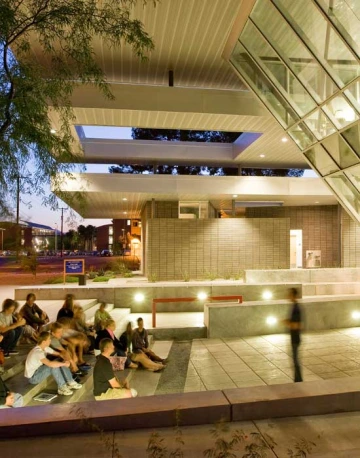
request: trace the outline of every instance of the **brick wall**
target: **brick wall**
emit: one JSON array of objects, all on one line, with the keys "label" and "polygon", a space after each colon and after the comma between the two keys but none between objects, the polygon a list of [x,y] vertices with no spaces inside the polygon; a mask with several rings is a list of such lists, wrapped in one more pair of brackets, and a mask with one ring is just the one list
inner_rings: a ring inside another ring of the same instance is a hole
[{"label": "brick wall", "polygon": [[339,251],[339,236],[340,232],[339,225],[339,207],[335,205],[331,206],[306,206],[290,207],[246,208],[246,218],[289,218],[290,222],[290,229],[301,229],[303,236],[303,266],[305,267],[306,250],[321,250],[321,267],[336,267],[340,266]]},{"label": "brick wall", "polygon": [[342,209],[342,267],[360,267],[360,225],[355,221]]},{"label": "brick wall", "polygon": [[206,272],[217,273],[220,277],[227,273],[235,274],[241,269],[268,269],[289,268],[290,256],[290,220],[286,218],[257,218],[239,219],[235,218],[223,219],[185,220],[170,218],[147,219],[146,228],[146,242],[145,271],[147,275],[155,274],[158,280],[182,279],[182,273],[186,271],[192,279],[206,277]]}]

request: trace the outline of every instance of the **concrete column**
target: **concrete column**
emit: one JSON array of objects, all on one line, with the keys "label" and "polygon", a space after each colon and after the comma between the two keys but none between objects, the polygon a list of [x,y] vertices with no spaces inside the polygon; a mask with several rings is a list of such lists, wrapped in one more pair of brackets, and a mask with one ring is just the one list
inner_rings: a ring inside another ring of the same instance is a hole
[{"label": "concrete column", "polygon": [[235,218],[236,214],[235,201],[233,198],[232,203],[232,218]]},{"label": "concrete column", "polygon": [[155,199],[153,198],[151,202],[151,218],[154,219],[155,217]]}]

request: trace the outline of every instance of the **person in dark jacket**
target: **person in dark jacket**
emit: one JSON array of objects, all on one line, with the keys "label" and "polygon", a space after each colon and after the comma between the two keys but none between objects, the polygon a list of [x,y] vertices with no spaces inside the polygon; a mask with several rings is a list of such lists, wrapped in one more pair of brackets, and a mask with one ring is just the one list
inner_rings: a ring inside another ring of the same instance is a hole
[{"label": "person in dark jacket", "polygon": [[144,327],[143,319],[141,317],[137,319],[138,327],[134,330],[132,340],[133,352],[136,353],[142,352],[146,354],[152,361],[161,363],[165,363],[167,361],[157,355],[151,350],[149,349],[148,334],[147,330]]},{"label": "person in dark jacket", "polygon": [[5,408],[11,408],[22,407],[23,403],[23,399],[22,395],[18,393],[14,393],[9,390],[5,383],[0,376],[0,409]]},{"label": "person in dark jacket", "polygon": [[285,325],[289,328],[290,332],[291,343],[292,349],[294,368],[294,382],[303,382],[298,352],[301,341],[302,315],[300,306],[298,302],[298,292],[296,288],[289,288],[289,298],[292,303],[291,315],[289,319],[285,320]]},{"label": "person in dark jacket", "polygon": [[74,300],[75,298],[73,294],[67,294],[65,298],[65,301],[62,307],[58,312],[56,321],[57,321],[61,318],[71,318],[71,320],[74,316]]},{"label": "person in dark jacket", "polygon": [[119,356],[128,357],[124,367],[131,368],[136,368],[139,366],[131,361],[131,360],[127,355],[127,347],[123,345],[123,343],[116,337],[114,332],[116,328],[116,323],[113,319],[107,321],[103,330],[98,332],[95,344],[95,348],[99,349],[100,345],[100,341],[105,338],[109,339],[110,338],[113,342],[115,349],[114,355]]},{"label": "person in dark jacket", "polygon": [[20,310],[19,314],[25,319],[27,325],[32,326],[35,330],[39,331],[44,324],[48,323],[49,319],[44,311],[40,309],[40,307],[35,303],[36,297],[34,293],[29,293],[26,298],[26,302]]}]

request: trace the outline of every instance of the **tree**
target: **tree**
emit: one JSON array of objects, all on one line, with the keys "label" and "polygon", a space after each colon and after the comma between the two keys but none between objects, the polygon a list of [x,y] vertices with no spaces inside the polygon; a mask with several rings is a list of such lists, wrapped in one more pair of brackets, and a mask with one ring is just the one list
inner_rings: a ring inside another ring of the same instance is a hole
[{"label": "tree", "polygon": [[[0,213],[9,213],[10,201],[15,194],[15,177],[20,175],[28,177],[23,182],[23,191],[42,195],[44,202],[56,205],[55,195],[47,196],[44,192],[44,184],[50,182],[60,195],[58,174],[62,172],[69,179],[76,163],[80,162],[80,157],[72,136],[71,125],[74,119],[71,104],[72,93],[78,85],[87,84],[95,85],[107,99],[113,98],[102,69],[96,61],[93,38],[100,37],[104,46],[115,48],[127,42],[140,59],[153,48],[153,43],[140,21],[131,18],[131,7],[139,1],[146,5],[146,0],[53,0],[0,0],[0,149],[1,153],[0,172]],[[59,121],[61,129],[54,133],[51,128],[50,115]],[[154,5],[158,0],[150,0]],[[28,168],[33,163],[33,169]]]}]

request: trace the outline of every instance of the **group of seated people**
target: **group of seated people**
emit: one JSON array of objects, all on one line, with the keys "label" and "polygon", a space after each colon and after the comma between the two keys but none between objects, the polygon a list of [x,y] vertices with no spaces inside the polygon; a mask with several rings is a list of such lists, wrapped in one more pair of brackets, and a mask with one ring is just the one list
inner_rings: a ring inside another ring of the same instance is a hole
[{"label": "group of seated people", "polygon": [[[76,304],[72,294],[67,294],[63,305],[57,315],[57,321],[50,324],[48,316],[35,302],[36,298],[34,294],[29,294],[25,303],[17,314],[18,302],[7,298],[3,303],[0,315],[0,358],[8,358],[19,353],[15,348],[22,338],[37,344],[27,355],[24,374],[30,384],[38,384],[50,375],[55,379],[59,395],[69,396],[82,387],[81,379],[92,367],[84,361],[84,353],[94,354],[95,349],[101,354],[97,357],[93,375],[94,387],[93,392],[96,400],[129,398],[137,395],[136,390],[130,388],[128,382],[120,382],[114,373],[110,357],[115,356],[126,358],[125,367],[135,369],[140,365],[150,371],[156,372],[165,369],[165,361],[150,350],[147,333],[142,318],[137,319],[138,328],[133,329],[131,321],[118,339],[115,334],[116,323],[105,309],[106,304],[102,303],[96,312],[93,326],[88,325],[82,308]],[[21,407],[23,403],[22,395],[10,391],[0,376],[0,408],[13,407]]]}]

